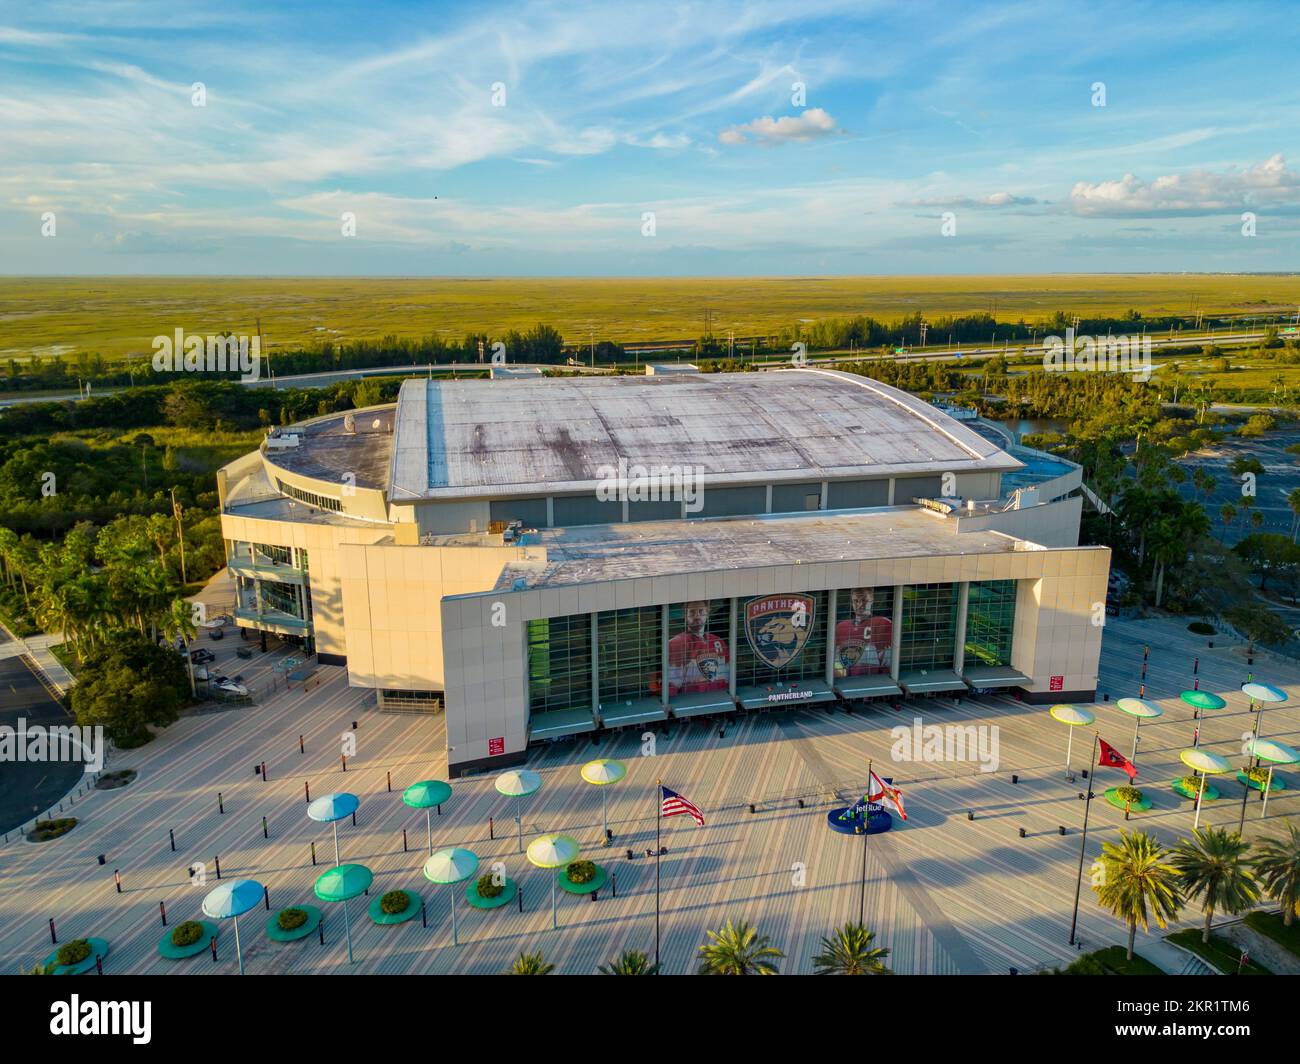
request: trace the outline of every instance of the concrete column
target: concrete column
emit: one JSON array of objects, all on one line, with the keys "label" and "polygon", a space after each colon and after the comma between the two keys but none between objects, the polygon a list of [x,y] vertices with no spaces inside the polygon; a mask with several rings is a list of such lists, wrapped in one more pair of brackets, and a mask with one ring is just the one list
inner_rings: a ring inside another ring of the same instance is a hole
[{"label": "concrete column", "polygon": [[958,584],[957,611],[955,633],[954,660],[953,668],[959,677],[963,675],[964,661],[964,646],[966,638],[968,603],[969,605],[969,581],[963,581]]},{"label": "concrete column", "polygon": [[591,696],[593,713],[597,713],[600,705],[599,690],[599,650],[598,627],[598,613],[594,612],[590,615],[591,623],[590,635],[591,641]]},{"label": "concrete column", "polygon": [[662,604],[661,609],[661,702],[666,708],[669,703],[669,685],[668,681],[669,673],[669,622],[670,608],[669,604]]},{"label": "concrete column", "polygon": [[821,487],[819,508],[822,512],[828,509],[828,481],[821,481]]},{"label": "concrete column", "polygon": [[834,667],[836,651],[835,644],[835,629],[837,613],[837,589],[830,589],[827,594],[827,614],[826,621],[827,629],[826,684],[833,685],[834,680]]},{"label": "concrete column", "polygon": [[737,613],[737,599],[731,598],[729,608],[729,694],[734,698],[736,693],[737,685],[736,675],[737,669],[738,634]]},{"label": "concrete column", "polygon": [[554,497],[546,497],[546,519],[547,527],[554,527]]},{"label": "concrete column", "polygon": [[773,510],[773,485],[769,482],[766,486],[766,491],[765,512],[770,514]]},{"label": "concrete column", "polygon": [[895,486],[896,482],[894,478],[890,478],[888,482],[888,505],[892,506],[895,505]]},{"label": "concrete column", "polygon": [[[901,641],[903,626],[903,597],[904,585],[899,585],[894,588],[895,595],[893,607],[890,676],[896,684],[900,675]],[[891,482],[891,497],[892,495],[892,480]]]}]

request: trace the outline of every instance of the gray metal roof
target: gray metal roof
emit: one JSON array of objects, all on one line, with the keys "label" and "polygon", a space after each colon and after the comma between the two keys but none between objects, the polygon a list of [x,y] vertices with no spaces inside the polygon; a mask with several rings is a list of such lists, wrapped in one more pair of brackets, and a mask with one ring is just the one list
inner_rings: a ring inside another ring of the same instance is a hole
[{"label": "gray metal roof", "polygon": [[628,465],[698,467],[707,485],[1019,469],[1022,463],[936,408],[896,388],[852,374],[819,368],[756,373],[544,378],[540,380],[457,381],[407,379],[399,395],[390,479],[390,502],[594,491],[605,467],[624,459]]}]

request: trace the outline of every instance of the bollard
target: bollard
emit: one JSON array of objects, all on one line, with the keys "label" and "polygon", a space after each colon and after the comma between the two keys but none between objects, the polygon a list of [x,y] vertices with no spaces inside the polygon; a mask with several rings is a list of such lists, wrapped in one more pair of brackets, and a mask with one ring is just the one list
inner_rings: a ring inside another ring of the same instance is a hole
[{"label": "bollard", "polygon": [[210,941],[210,947],[212,959],[215,964],[218,960],[216,936],[215,935]]},{"label": "bollard", "polygon": [[804,799],[798,797],[797,802],[798,808],[803,809],[805,808],[805,804]]},{"label": "bollard", "polygon": [[391,770],[386,771],[387,786],[387,790],[390,794],[392,790],[391,781]]},{"label": "bollard", "polygon": [[356,826],[356,814],[355,809],[351,815],[352,826]]},{"label": "bollard", "polygon": [[261,773],[263,782],[267,782],[268,778],[266,762],[264,760],[261,764]]},{"label": "bollard", "polygon": [[219,859],[219,855],[215,855],[214,860],[216,873],[216,877],[219,881],[221,879],[221,875]]},{"label": "bollard", "polygon": [[315,845],[313,841],[311,844],[311,862],[313,867],[316,866],[316,858]]},{"label": "bollard", "polygon": [[57,939],[56,935],[55,922],[53,918],[49,918],[48,922],[51,941],[52,944],[57,944]]},{"label": "bollard", "polygon": [[403,842],[403,853],[408,852],[407,839],[407,832],[405,828],[402,832]]},{"label": "bollard", "polygon": [[749,812],[751,815],[756,813],[755,804],[751,803],[748,806]]},{"label": "bollard", "polygon": [[427,928],[426,915],[426,907],[423,898],[421,900],[421,914],[422,928]]},{"label": "bollard", "polygon": [[218,792],[218,796],[219,814],[224,814],[224,810],[223,797],[221,792]]},{"label": "bollard", "polygon": [[436,806],[436,811],[437,815],[441,816],[441,806],[440,804]]},{"label": "bollard", "polygon": [[1065,826],[1058,826],[1058,831],[1059,835],[1064,836],[1067,834],[1067,830]]},{"label": "bollard", "polygon": [[323,915],[318,927],[319,942],[323,946],[325,943],[323,930],[324,928],[324,918]]},{"label": "bollard", "polygon": [[346,755],[340,755],[341,759],[342,767],[342,771],[345,772],[347,771],[347,760]]},{"label": "bollard", "polygon": [[1021,827],[1018,830],[1019,838],[1026,838],[1027,836],[1025,828]]},{"label": "bollard", "polygon": [[524,893],[522,885],[518,889],[517,894],[518,910],[521,914],[523,911],[523,895]]},{"label": "bollard", "polygon": [[494,839],[494,821],[491,816],[489,819],[489,835],[490,839]]},{"label": "bollard", "polygon": [[616,873],[611,873],[611,896],[616,899],[617,895],[617,889],[616,885],[617,881],[616,877]]},{"label": "bollard", "polygon": [[174,836],[174,829],[169,829],[169,839],[171,851],[174,852],[176,851]]},{"label": "bollard", "polygon": [[304,737],[300,733],[299,740],[300,750],[300,754],[305,753],[304,741]]},{"label": "bollard", "polygon": [[1019,780],[1018,779],[1018,774],[1012,774],[1011,779],[1012,784],[1018,784]]},{"label": "bollard", "polygon": [[266,911],[270,911],[269,894],[269,888],[264,885],[264,899],[265,907]]},{"label": "bollard", "polygon": [[163,926],[167,926],[167,920],[164,900],[159,902],[160,915]]},{"label": "bollard", "polygon": [[103,975],[102,955],[96,954],[95,962],[97,974],[101,976]]},{"label": "bollard", "polygon": [[308,781],[304,781],[305,801],[310,805],[310,790]]},{"label": "bollard", "polygon": [[115,869],[114,871],[114,875],[116,890],[118,894],[122,894],[122,885],[119,870]]},{"label": "bollard", "polygon": [[975,819],[975,815],[972,811],[968,811],[967,816],[968,821],[972,821]]},{"label": "bollard", "polygon": [[262,827],[263,831],[264,839],[269,839],[268,826],[267,821],[267,817],[263,815],[262,820]]}]

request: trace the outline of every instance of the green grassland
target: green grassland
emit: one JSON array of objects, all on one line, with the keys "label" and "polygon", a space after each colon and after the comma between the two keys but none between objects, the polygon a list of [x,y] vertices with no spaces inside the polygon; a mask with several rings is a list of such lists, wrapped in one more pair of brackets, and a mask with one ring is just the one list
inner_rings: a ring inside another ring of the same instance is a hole
[{"label": "green grassland", "polygon": [[436,335],[453,340],[479,330],[493,335],[546,322],[572,340],[605,339],[621,342],[694,338],[706,334],[771,335],[805,321],[866,315],[889,322],[917,312],[932,316],[992,312],[1002,321],[1045,319],[1056,311],[1102,316],[1134,309],[1144,314],[1293,313],[1300,298],[1300,275],[1169,275],[1118,275],[739,278],[392,278],[0,277],[0,359],[85,351],[111,358],[150,351],[152,337],[181,328],[194,333],[253,333],[259,318],[268,349],[293,349],[333,341]]}]

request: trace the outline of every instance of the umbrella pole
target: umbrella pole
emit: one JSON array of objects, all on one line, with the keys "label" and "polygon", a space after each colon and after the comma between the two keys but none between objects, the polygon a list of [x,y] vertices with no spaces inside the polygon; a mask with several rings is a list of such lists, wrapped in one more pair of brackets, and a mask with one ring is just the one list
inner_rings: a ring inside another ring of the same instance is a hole
[{"label": "umbrella pole", "polygon": [[343,908],[345,920],[345,931],[347,942],[348,958],[349,964],[353,963],[353,957],[352,942],[350,934],[350,921],[347,900],[345,899],[343,903]]},{"label": "umbrella pole", "polygon": [[1208,773],[1202,773],[1201,779],[1201,783],[1196,804],[1196,812],[1194,820],[1194,830],[1198,829],[1199,825],[1199,819],[1208,777]]},{"label": "umbrella pole", "polygon": [[607,795],[606,791],[602,789],[602,839],[606,838],[608,834],[607,799]]},{"label": "umbrella pole", "polygon": [[1262,820],[1266,815],[1268,797],[1272,782],[1273,777],[1274,765],[1270,764],[1268,775],[1263,796],[1263,803],[1261,815]]},{"label": "umbrella pole", "polygon": [[455,899],[455,888],[454,884],[449,884],[449,888],[451,899],[450,903],[453,938],[453,945],[458,947],[458,936],[456,912]]},{"label": "umbrella pole", "polygon": [[1130,760],[1136,763],[1136,757],[1139,739],[1139,731],[1141,718],[1135,715],[1135,727],[1134,731],[1132,752]]},{"label": "umbrella pole", "polygon": [[556,902],[556,878],[552,876],[551,885],[552,915],[553,917],[553,929],[558,929]]},{"label": "umbrella pole", "polygon": [[242,959],[242,953],[239,936],[238,916],[234,916],[234,931],[236,948],[239,971],[239,974],[244,975],[244,967]]},{"label": "umbrella pole", "polygon": [[431,815],[426,807],[426,825],[428,852],[431,857],[433,853],[431,838]]},{"label": "umbrella pole", "polygon": [[520,854],[524,852],[524,848],[522,842],[522,816],[521,812],[517,812],[515,816],[518,832],[518,845]]},{"label": "umbrella pole", "polygon": [[1071,765],[1072,747],[1073,727],[1067,725],[1068,729],[1066,769],[1066,776],[1068,780],[1071,776]]},{"label": "umbrella pole", "polygon": [[341,864],[339,853],[339,849],[337,829],[337,819],[333,824],[334,844],[336,860],[336,867]]}]

